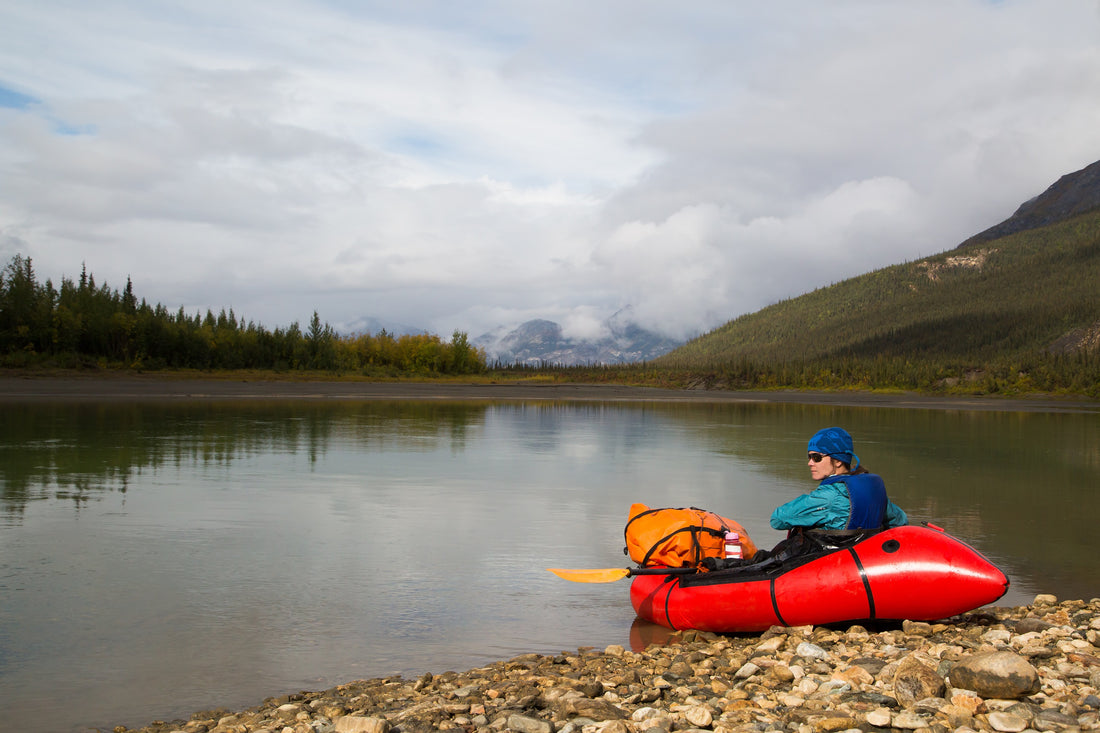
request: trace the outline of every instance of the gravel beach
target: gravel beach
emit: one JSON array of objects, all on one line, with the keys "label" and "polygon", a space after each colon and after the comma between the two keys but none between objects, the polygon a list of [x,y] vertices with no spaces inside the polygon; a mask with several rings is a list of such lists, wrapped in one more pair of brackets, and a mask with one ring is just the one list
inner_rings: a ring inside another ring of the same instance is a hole
[{"label": "gravel beach", "polygon": [[481,733],[662,733],[673,731],[832,733],[839,731],[999,732],[1097,730],[1100,720],[1100,600],[1059,602],[1054,596],[1040,595],[1027,607],[982,609],[939,623],[905,622],[882,628],[775,627],[759,635],[731,636],[684,632],[632,651],[619,646],[547,655],[525,655],[472,670],[405,679],[399,676],[351,682],[328,690],[284,695],[243,711],[201,711],[186,721],[159,721],[139,729],[143,733],[410,733],[443,729]]}]

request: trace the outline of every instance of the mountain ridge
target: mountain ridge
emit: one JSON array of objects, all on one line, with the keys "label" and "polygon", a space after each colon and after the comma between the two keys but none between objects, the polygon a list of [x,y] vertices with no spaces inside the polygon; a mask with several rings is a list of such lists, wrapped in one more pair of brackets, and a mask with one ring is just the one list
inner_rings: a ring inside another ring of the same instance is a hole
[{"label": "mountain ridge", "polygon": [[545,319],[531,319],[511,329],[501,329],[483,334],[472,340],[473,344],[485,352],[490,363],[495,361],[505,365],[521,364],[527,366],[559,365],[563,366],[629,364],[648,361],[667,353],[682,343],[639,326],[633,319],[629,307],[617,312],[601,324],[601,331],[605,334],[597,338],[575,338],[565,336],[561,324]]},{"label": "mountain ridge", "polygon": [[1020,232],[1039,228],[1070,219],[1100,208],[1100,160],[1080,170],[1064,175],[1040,194],[1021,204],[1013,215],[1001,222],[967,239],[955,248],[962,249]]}]

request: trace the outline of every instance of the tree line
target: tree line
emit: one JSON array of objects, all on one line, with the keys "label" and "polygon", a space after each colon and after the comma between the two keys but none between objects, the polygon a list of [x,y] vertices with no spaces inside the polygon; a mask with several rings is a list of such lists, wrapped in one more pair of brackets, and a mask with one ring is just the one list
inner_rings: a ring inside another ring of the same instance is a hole
[{"label": "tree line", "polygon": [[129,276],[122,292],[97,283],[84,265],[77,281],[63,277],[59,289],[49,280],[39,283],[30,258],[16,254],[0,274],[0,365],[7,367],[53,366],[63,368],[118,366],[137,369],[217,369],[314,370],[380,376],[473,374],[486,370],[485,355],[470,343],[465,332],[455,331],[450,342],[430,334],[396,336],[383,330],[377,334],[339,335],[315,313],[305,330],[297,323],[272,330],[237,317],[233,310],[190,314],[181,307],[174,313],[163,305],[138,301]]}]

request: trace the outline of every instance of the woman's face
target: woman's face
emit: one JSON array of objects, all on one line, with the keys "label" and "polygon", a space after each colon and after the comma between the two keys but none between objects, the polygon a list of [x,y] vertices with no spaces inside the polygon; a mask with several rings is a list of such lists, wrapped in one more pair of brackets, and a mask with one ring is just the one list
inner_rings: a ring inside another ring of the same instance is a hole
[{"label": "woman's face", "polygon": [[828,456],[820,453],[813,452],[809,452],[808,457],[808,465],[813,479],[819,481],[837,473],[843,471],[843,463]]}]

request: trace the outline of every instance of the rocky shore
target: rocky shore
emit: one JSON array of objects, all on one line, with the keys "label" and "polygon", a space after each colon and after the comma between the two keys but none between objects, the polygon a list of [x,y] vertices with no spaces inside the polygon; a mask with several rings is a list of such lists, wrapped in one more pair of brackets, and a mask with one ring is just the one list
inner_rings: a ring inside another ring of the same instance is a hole
[{"label": "rocky shore", "polygon": [[1027,607],[982,609],[939,623],[906,622],[881,628],[775,627],[759,635],[727,636],[686,631],[667,643],[632,652],[619,646],[549,655],[525,655],[461,673],[426,674],[418,679],[391,677],[352,682],[332,689],[273,698],[250,710],[199,712],[188,721],[156,722],[140,729],[141,733],[409,733],[438,730],[533,733],[664,733],[668,731],[721,731],[817,733],[844,731],[999,732],[1100,730],[1100,599],[1060,602],[1051,595],[1040,595]]}]

